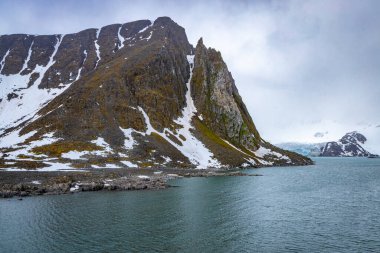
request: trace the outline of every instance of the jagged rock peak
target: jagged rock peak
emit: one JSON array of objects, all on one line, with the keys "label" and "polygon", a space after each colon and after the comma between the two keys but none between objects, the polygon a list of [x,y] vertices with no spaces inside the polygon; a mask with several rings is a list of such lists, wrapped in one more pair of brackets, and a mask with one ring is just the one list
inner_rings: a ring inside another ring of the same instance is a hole
[{"label": "jagged rock peak", "polygon": [[197,43],[197,48],[198,46],[202,47],[203,46],[204,47],[203,39],[201,36]]},{"label": "jagged rock peak", "polygon": [[169,17],[165,16],[161,17],[159,17],[154,21],[154,25],[174,25],[179,26],[178,24]]},{"label": "jagged rock peak", "polygon": [[350,132],[344,135],[340,140],[343,143],[347,142],[347,143],[351,142],[355,142],[363,144],[367,141],[367,139],[363,134],[356,132],[358,131],[352,131],[354,132]]}]

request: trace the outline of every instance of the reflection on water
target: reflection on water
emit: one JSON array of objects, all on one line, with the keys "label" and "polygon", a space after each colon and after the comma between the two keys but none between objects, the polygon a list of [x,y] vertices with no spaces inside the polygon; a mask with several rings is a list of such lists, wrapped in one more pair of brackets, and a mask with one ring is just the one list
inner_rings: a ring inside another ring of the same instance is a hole
[{"label": "reflection on water", "polygon": [[0,252],[7,252],[188,252],[347,252],[380,251],[380,159],[318,158],[315,166],[284,168],[271,168],[252,170],[252,173],[261,173],[263,177],[230,177],[194,178],[171,181],[178,187],[160,191],[112,192],[82,193],[71,195],[32,197],[20,201],[16,199],[0,200]]}]

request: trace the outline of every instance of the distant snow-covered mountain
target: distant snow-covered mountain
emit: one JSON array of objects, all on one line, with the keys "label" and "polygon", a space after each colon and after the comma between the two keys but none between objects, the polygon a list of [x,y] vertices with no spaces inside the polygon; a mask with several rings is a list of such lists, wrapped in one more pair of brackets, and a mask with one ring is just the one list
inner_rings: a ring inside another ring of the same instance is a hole
[{"label": "distant snow-covered mountain", "polygon": [[338,141],[334,141],[319,143],[301,143],[293,142],[283,143],[277,144],[278,147],[298,153],[307,156],[313,156],[336,157],[367,157],[375,154],[374,153],[371,148],[371,146],[367,145],[367,138],[362,134],[356,131],[354,131],[346,134],[340,139]]},{"label": "distant snow-covered mountain", "polygon": [[345,134],[339,141],[333,142],[327,142],[321,150],[320,156],[327,156],[352,157],[356,156],[363,157],[367,157],[371,155],[371,153],[365,149],[362,145],[368,140],[364,135],[355,131]]}]

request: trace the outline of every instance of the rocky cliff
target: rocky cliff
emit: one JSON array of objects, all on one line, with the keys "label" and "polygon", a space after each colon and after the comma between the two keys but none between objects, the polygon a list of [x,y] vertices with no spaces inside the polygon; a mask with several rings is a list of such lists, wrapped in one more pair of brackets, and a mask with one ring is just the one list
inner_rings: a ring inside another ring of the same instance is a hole
[{"label": "rocky cliff", "polygon": [[64,169],[119,167],[227,167],[310,164],[309,159],[291,152],[282,150],[264,141],[260,136],[238,92],[231,74],[218,51],[207,48],[200,39],[195,48],[188,42],[185,30],[169,18],[161,17],[152,22],[148,20],[106,26],[99,29],[88,29],[75,34],[57,35],[1,35],[0,40],[0,157],[0,168]]}]

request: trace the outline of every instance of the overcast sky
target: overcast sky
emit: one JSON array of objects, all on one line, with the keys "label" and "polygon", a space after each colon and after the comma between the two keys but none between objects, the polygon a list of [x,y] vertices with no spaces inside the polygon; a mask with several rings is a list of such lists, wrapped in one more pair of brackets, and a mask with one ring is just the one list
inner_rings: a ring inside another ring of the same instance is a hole
[{"label": "overcast sky", "polygon": [[273,142],[296,141],[318,141],[314,136],[314,132],[324,132],[329,139],[336,139],[346,131],[359,130],[364,127],[380,125],[380,27],[380,1],[351,0],[245,1],[157,1],[67,0],[63,1],[33,0],[35,1],[0,0],[0,34],[21,33],[44,34],[76,32],[87,28],[98,27],[113,23],[123,23],[140,19],[154,19],[160,16],[169,16],[186,29],[190,43],[195,44],[199,37],[203,37],[206,46],[213,47],[221,52],[236,82],[238,88],[261,134],[264,138]]}]

